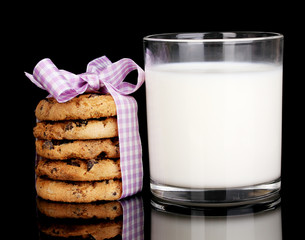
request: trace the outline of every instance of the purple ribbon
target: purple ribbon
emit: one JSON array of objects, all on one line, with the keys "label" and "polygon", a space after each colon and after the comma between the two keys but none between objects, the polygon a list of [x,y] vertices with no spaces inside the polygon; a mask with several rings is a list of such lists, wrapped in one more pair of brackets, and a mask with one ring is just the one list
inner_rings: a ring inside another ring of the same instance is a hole
[{"label": "purple ribbon", "polygon": [[[105,56],[92,60],[89,64],[88,63],[86,72],[78,75],[72,73],[64,70],[59,70],[50,59],[47,58],[40,61],[33,70],[33,75],[25,73],[28,78],[37,86],[49,92],[51,96],[55,98],[59,103],[65,102],[84,92],[91,92],[110,93],[108,87],[110,87],[118,93],[122,95],[127,95],[136,91],[144,82],[144,72],[133,60],[125,58],[113,63]],[[137,85],[126,82],[122,82],[130,71],[137,70],[138,74]]]},{"label": "purple ribbon", "polygon": [[[142,155],[142,149],[138,126],[137,107],[137,103],[135,99],[127,95],[136,91],[144,83],[144,72],[133,60],[125,58],[113,63],[105,56],[92,60],[88,65],[86,72],[77,75],[67,71],[58,69],[51,60],[47,58],[40,61],[33,70],[33,75],[25,73],[28,78],[37,86],[49,92],[49,97],[54,97],[58,102],[63,103],[85,92],[110,93],[115,100],[117,111],[118,129],[120,145],[120,163],[122,179],[123,191],[121,198],[129,196],[141,191],[143,178]],[[136,85],[127,82],[123,82],[126,76],[133,70],[137,70],[138,76]]]}]

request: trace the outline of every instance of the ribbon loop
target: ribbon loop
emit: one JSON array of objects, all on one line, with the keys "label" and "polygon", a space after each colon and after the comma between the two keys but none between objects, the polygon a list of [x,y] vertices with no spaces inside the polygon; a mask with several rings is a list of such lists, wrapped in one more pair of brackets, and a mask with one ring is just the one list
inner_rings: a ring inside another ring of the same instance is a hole
[{"label": "ribbon loop", "polygon": [[112,62],[105,56],[101,56],[103,57],[97,58],[88,63],[86,72],[95,73],[97,74],[103,71],[108,65],[112,64]]},{"label": "ribbon loop", "polygon": [[[111,64],[112,65],[107,66],[107,71],[105,75],[103,75],[104,80],[109,83],[111,83],[111,84],[115,91],[122,95],[128,95],[138,90],[139,87],[143,84],[144,80],[144,72],[134,61],[130,59],[124,58],[115,63]],[[123,82],[127,75],[133,70],[137,70],[138,72],[137,84],[135,85],[127,82]],[[111,73],[113,74],[108,74]]]}]

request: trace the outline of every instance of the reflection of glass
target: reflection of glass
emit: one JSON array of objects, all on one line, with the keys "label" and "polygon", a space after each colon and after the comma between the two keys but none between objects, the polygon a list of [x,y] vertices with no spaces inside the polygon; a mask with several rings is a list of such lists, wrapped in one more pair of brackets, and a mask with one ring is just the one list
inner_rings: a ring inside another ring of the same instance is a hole
[{"label": "reflection of glass", "polygon": [[282,73],[282,52],[283,36],[275,33],[253,32],[211,32],[207,33],[179,33],[152,35],[144,38],[148,133],[151,185],[152,193],[161,198],[174,201],[191,203],[240,203],[246,200],[258,199],[276,193],[280,188],[281,156]]},{"label": "reflection of glass", "polygon": [[144,212],[142,199],[140,195],[120,201],[113,201],[90,203],[68,203],[52,202],[37,198],[38,220],[41,240],[49,237],[85,239],[122,239],[126,240],[137,239],[144,239]]},{"label": "reflection of glass", "polygon": [[[195,240],[199,239],[204,240],[282,240],[281,217],[281,210],[279,206],[280,199],[277,199],[272,202],[258,205],[248,206],[237,208],[212,208],[208,209],[192,208],[173,206],[156,202],[152,202],[153,207],[151,214],[151,240]],[[169,211],[164,210],[169,208]]]}]

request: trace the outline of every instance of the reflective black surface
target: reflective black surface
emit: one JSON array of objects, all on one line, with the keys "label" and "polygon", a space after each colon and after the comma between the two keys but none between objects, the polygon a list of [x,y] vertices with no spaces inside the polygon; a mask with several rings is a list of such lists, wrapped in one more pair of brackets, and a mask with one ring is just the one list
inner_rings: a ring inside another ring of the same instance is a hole
[{"label": "reflective black surface", "polygon": [[216,239],[228,240],[247,239],[251,240],[274,239],[289,239],[302,236],[303,217],[304,212],[301,207],[291,204],[290,200],[285,195],[277,195],[267,201],[242,206],[226,207],[195,207],[174,205],[151,196],[148,192],[144,191],[140,194],[120,201],[79,204],[64,203],[47,201],[33,195],[32,201],[27,201],[14,202],[16,212],[7,220],[10,224],[6,230],[14,234],[14,239],[26,237],[30,239],[105,239],[136,239],[169,240],[188,239],[193,240],[201,239],[205,240]]},{"label": "reflective black surface", "polygon": [[36,200],[37,212],[37,225],[38,229],[37,234],[38,239],[60,239],[65,238],[106,239],[165,239],[169,240],[174,239],[251,239],[255,240],[270,239],[282,239],[282,228],[281,199],[279,195],[266,201],[252,205],[248,205],[236,207],[206,208],[174,205],[161,201],[153,197],[150,201],[151,205],[144,206],[145,202],[149,200],[137,194],[136,196],[120,201],[92,203],[90,204],[75,204],[52,202],[37,198]]}]

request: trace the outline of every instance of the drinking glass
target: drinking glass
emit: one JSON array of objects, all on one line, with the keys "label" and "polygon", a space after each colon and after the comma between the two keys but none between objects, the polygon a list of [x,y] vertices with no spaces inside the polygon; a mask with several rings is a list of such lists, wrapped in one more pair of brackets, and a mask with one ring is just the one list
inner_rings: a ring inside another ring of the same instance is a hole
[{"label": "drinking glass", "polygon": [[144,38],[144,46],[146,89],[149,157],[151,191],[157,198],[183,204],[237,205],[266,198],[279,192],[281,184],[281,139],[282,117],[282,74],[283,34],[267,32],[206,32],[204,33],[172,33],[151,35]]}]

